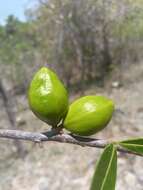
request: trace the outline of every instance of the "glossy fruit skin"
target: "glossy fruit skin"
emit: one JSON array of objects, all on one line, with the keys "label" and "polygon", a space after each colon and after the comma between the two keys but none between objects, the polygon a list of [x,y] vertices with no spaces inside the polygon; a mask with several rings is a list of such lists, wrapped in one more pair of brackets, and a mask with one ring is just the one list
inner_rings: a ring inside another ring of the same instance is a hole
[{"label": "glossy fruit skin", "polygon": [[81,98],[80,98],[75,101],[70,105],[69,110],[63,124],[66,129],[71,132],[75,134],[80,135],[86,136],[95,134],[96,133],[106,127],[112,116],[112,114],[114,110],[114,105],[113,101],[105,97],[101,96],[85,96]]},{"label": "glossy fruit skin", "polygon": [[64,86],[55,73],[46,67],[42,67],[35,75],[30,85],[28,93],[28,99],[31,110],[33,111],[36,116],[50,125],[54,127],[64,118],[68,110],[69,105],[68,100],[68,94]]}]

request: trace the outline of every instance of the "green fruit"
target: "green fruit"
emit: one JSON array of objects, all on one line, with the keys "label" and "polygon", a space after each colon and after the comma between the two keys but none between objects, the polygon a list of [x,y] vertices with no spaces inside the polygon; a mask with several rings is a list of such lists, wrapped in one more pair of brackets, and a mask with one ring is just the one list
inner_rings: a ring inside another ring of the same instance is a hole
[{"label": "green fruit", "polygon": [[114,110],[114,103],[109,99],[105,97],[101,96],[85,96],[75,101],[70,105],[69,110],[63,124],[66,129],[73,133],[78,135],[82,135],[86,136],[91,135],[101,130],[106,127],[112,116],[112,114]]},{"label": "green fruit", "polygon": [[68,94],[62,83],[54,72],[49,69],[45,67],[42,67],[35,75],[30,85],[28,95],[29,104],[32,110],[36,116],[40,118],[40,119],[53,126],[57,126],[57,125],[65,116],[68,110]]}]

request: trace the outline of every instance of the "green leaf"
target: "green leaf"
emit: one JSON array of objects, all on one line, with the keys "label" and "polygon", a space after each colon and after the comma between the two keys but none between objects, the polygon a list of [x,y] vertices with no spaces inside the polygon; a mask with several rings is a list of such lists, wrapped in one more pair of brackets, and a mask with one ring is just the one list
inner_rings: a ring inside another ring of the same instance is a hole
[{"label": "green leaf", "polygon": [[143,154],[143,138],[137,138],[133,139],[126,140],[119,142],[120,145],[128,150],[132,151],[136,153]]},{"label": "green leaf", "polygon": [[108,144],[101,156],[97,164],[95,172],[93,177],[92,184],[90,190],[115,190],[116,179],[117,163],[117,152],[115,147],[113,146],[115,145],[110,144],[109,146]]}]

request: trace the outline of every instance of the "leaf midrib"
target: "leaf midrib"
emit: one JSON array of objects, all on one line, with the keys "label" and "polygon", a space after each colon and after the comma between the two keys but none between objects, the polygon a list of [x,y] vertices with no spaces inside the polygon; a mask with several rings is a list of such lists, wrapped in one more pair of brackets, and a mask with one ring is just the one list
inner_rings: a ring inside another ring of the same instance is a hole
[{"label": "leaf midrib", "polygon": [[110,166],[111,166],[114,155],[115,151],[115,147],[113,145],[113,149],[111,157],[109,164],[107,168],[107,172],[106,170],[105,176],[101,187],[101,190],[103,190],[106,180],[107,179],[110,168]]},{"label": "leaf midrib", "polygon": [[120,143],[121,145],[134,146],[140,146],[138,147],[142,146],[143,148],[143,145],[139,144],[135,144],[125,143]]}]

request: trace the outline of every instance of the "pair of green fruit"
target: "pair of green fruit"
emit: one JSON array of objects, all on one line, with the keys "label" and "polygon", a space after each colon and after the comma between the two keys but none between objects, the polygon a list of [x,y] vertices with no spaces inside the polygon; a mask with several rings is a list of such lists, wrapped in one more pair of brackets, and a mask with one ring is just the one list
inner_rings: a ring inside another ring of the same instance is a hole
[{"label": "pair of green fruit", "polygon": [[62,122],[62,126],[72,133],[79,135],[85,135],[83,136],[91,135],[97,132],[106,127],[112,116],[114,109],[114,103],[109,99],[105,97],[101,96],[85,96],[76,100],[69,107],[68,95],[67,91],[64,86],[55,73],[46,67],[42,67],[35,75],[30,85],[28,96],[29,104],[31,108],[35,115],[53,127],[57,127],[60,122]]}]

